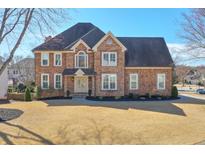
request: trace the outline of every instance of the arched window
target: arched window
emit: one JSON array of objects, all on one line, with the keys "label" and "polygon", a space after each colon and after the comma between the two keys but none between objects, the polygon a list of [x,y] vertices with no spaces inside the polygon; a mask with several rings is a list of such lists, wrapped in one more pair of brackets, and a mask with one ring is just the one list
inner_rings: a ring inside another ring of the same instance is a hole
[{"label": "arched window", "polygon": [[75,55],[75,67],[78,68],[87,68],[88,66],[88,58],[87,54],[83,51],[79,51],[81,52],[77,52],[79,53]]}]

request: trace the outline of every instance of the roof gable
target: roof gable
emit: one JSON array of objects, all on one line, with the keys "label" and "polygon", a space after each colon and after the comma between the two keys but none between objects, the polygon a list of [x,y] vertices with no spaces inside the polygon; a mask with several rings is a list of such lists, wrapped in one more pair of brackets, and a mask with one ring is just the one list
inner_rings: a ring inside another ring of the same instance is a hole
[{"label": "roof gable", "polygon": [[115,42],[121,46],[122,50],[122,51],[126,51],[127,50],[125,46],[110,32],[109,32],[101,38],[97,43],[97,45],[96,43],[92,49],[95,51],[97,51],[97,47],[100,46],[100,45],[106,38],[110,36]]}]

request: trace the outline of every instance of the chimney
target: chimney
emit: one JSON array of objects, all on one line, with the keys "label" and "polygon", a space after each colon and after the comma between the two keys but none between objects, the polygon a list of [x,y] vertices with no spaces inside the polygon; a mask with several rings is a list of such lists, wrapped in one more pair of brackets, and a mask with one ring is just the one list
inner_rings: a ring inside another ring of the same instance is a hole
[{"label": "chimney", "polygon": [[48,35],[50,36],[45,37],[45,40],[43,41],[47,42],[52,39],[52,36]]}]

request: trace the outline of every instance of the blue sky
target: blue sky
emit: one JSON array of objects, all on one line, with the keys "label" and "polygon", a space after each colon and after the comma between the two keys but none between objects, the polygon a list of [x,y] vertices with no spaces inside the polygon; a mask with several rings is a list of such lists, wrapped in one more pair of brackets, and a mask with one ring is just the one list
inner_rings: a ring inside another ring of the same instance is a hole
[{"label": "blue sky", "polygon": [[72,18],[71,24],[75,24],[77,22],[91,22],[106,32],[110,30],[117,36],[142,36],[153,37],[151,36],[158,37],[164,37],[168,43],[182,43],[181,39],[177,37],[177,33],[180,29],[179,22],[182,18],[181,13],[190,11],[187,9],[77,9],[71,12],[71,20]]},{"label": "blue sky", "polygon": [[[55,34],[52,34],[52,36],[57,34],[65,30],[71,26],[79,22],[90,22],[97,26],[105,32],[111,31],[115,36],[124,36],[147,37],[164,37],[167,44],[174,44],[178,45],[183,44],[183,40],[176,35],[180,32],[180,23],[183,19],[181,14],[191,11],[188,9],[71,9],[67,11],[71,19],[68,23],[63,23],[62,26],[57,29]],[[45,38],[41,38],[38,40],[32,41],[25,41],[21,46],[17,52],[18,55],[32,55],[31,49],[43,42]],[[203,61],[198,61],[190,64],[194,65],[198,65],[205,64]],[[25,40],[29,40],[27,37]]]}]

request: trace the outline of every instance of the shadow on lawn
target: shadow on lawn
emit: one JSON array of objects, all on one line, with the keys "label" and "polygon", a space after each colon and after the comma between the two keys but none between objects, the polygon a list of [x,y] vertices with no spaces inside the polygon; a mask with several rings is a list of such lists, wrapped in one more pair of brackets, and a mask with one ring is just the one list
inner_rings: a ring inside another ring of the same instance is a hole
[{"label": "shadow on lawn", "polygon": [[23,132],[28,134],[33,137],[22,136],[20,133],[16,134],[18,135],[14,135],[4,132],[0,131],[0,140],[1,138],[6,142],[4,143],[12,145],[14,144],[11,139],[11,138],[20,139],[24,139],[29,141],[30,140],[38,142],[40,144],[48,144],[52,145],[53,143],[47,139],[36,133],[20,125],[14,124],[8,122],[4,122],[0,124],[5,124],[5,125],[19,129],[19,133],[20,132],[23,131]]},{"label": "shadow on lawn", "polygon": [[44,100],[43,102],[47,104],[49,105],[47,106],[84,106],[99,107],[103,107],[119,109],[125,110],[132,109],[142,110],[149,111],[164,113],[178,115],[182,116],[186,116],[186,115],[182,109],[172,103],[168,102],[148,102],[150,101],[142,102],[134,102],[130,101],[126,102],[118,101],[114,102],[110,101],[103,101],[105,102],[99,101],[93,101],[81,99],[75,99],[69,100],[63,99],[65,100]]},{"label": "shadow on lawn", "polygon": [[116,128],[115,126],[110,124],[106,124],[106,122],[101,121],[97,121],[93,119],[85,119],[85,124],[80,123],[80,127],[78,124],[70,124],[68,123],[58,128],[57,131],[56,138],[57,144],[71,144],[69,145],[78,144],[84,144],[84,145],[88,144],[101,145],[105,144],[109,145],[116,144],[146,144],[143,139],[143,137],[139,134],[134,133],[127,131],[129,130],[124,130],[120,128]]}]

